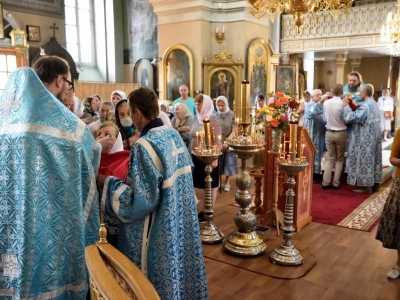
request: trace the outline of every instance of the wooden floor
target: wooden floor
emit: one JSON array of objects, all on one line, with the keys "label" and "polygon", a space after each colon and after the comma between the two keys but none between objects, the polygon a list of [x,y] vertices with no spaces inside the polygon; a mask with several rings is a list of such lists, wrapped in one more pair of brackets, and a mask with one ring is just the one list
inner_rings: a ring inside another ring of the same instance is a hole
[{"label": "wooden floor", "polygon": [[[400,279],[392,281],[386,278],[387,273],[395,263],[397,253],[393,250],[384,249],[379,241],[375,240],[376,228],[370,233],[315,223],[311,223],[295,234],[293,242],[297,249],[308,251],[316,257],[318,264],[303,277],[299,279],[287,280],[278,279],[252,272],[205,257],[210,296],[210,300],[226,299],[257,300],[276,300],[280,299],[291,300],[351,300],[400,299]],[[234,202],[236,188],[233,180],[231,180],[232,191],[219,193],[215,207],[215,216],[214,223],[226,236],[236,227],[232,219],[239,209],[228,205]],[[271,244],[275,239],[283,239],[276,236],[276,231],[272,230],[270,240]],[[213,247],[222,247],[220,243]]]}]

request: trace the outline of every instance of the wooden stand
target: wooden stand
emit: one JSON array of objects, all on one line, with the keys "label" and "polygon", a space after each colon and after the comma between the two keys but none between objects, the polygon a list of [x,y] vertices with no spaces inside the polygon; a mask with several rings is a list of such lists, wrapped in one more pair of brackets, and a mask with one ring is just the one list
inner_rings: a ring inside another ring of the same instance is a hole
[{"label": "wooden stand", "polygon": [[[313,167],[314,155],[316,149],[310,137],[306,128],[299,126],[297,134],[297,149],[301,149],[304,143],[303,157],[304,155],[309,164],[305,171],[301,172],[295,177],[296,183],[295,189],[294,210],[294,215],[293,226],[295,226],[297,231],[307,224],[312,222],[311,209],[313,176]],[[275,161],[277,157],[268,153],[271,148],[271,129],[265,126],[265,147],[266,151],[264,173],[264,193],[262,213],[264,216],[260,221],[263,226],[270,222],[270,217],[267,212],[277,210],[284,211],[286,197],[285,192],[288,188],[286,184],[287,176],[283,171],[279,170]],[[274,196],[278,198],[277,204],[277,208],[273,208]],[[289,141],[289,130],[285,134],[286,141]],[[289,151],[287,142],[286,152]],[[300,157],[301,151],[296,154]],[[279,221],[275,223],[278,226]],[[275,180],[277,177],[277,183]]]},{"label": "wooden stand", "polygon": [[264,174],[262,173],[254,172],[250,172],[250,176],[254,177],[255,179],[255,198],[254,200],[255,206],[254,206],[250,208],[256,216],[262,215],[262,213],[263,209],[261,205],[262,203],[261,199],[261,195],[262,179],[264,178]]}]

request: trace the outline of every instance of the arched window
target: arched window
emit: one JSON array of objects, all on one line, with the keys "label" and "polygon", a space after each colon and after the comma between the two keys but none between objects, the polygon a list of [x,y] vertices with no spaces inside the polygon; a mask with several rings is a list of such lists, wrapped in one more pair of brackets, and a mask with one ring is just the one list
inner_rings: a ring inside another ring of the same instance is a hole
[{"label": "arched window", "polygon": [[90,0],[65,0],[65,16],[66,38],[66,46],[68,51],[72,56],[77,64],[84,66],[91,66],[95,65],[94,38],[93,13],[93,2]]}]

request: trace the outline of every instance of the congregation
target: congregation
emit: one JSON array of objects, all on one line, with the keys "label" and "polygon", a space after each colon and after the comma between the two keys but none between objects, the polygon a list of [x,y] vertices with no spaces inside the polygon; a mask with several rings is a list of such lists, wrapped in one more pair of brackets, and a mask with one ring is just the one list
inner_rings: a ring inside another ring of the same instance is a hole
[{"label": "congregation", "polygon": [[[17,69],[10,77],[1,99],[12,102],[0,120],[4,149],[1,162],[12,161],[13,167],[6,170],[8,181],[1,186],[9,194],[6,198],[9,214],[2,217],[0,251],[7,257],[8,265],[0,289],[0,296],[40,299],[86,299],[88,291],[88,277],[84,256],[85,247],[97,241],[100,224],[100,214],[104,214],[109,242],[136,264],[149,279],[162,299],[209,299],[208,288],[199,226],[208,212],[203,210],[205,195],[205,164],[192,153],[199,146],[197,136],[205,133],[204,122],[210,122],[211,135],[222,137],[214,142],[223,155],[211,163],[212,171],[211,200],[215,203],[220,185],[226,193],[231,190],[230,179],[238,173],[237,157],[224,142],[238,135],[236,117],[226,97],[221,95],[214,101],[209,95],[197,94],[195,98],[189,97],[189,88],[185,84],[179,87],[180,97],[169,106],[167,102],[159,99],[152,89],[141,87],[129,93],[119,90],[113,91],[107,100],[96,94],[84,97],[82,102],[74,93],[68,62],[58,57],[42,56],[32,68]],[[340,189],[340,179],[343,169],[347,174],[347,183],[358,187],[353,192],[370,193],[382,180],[381,143],[389,138],[393,106],[390,90],[385,89],[377,102],[373,98],[373,86],[363,83],[359,73],[351,72],[346,85],[337,84],[331,94],[322,95],[322,90],[306,91],[299,107],[301,125],[306,128],[317,150],[313,161],[315,179],[321,182],[322,189]],[[384,246],[398,251],[398,262],[388,276],[393,279],[400,277],[400,252],[391,232],[393,213],[386,206],[376,235]],[[257,95],[253,104],[258,110],[274,101],[272,96],[266,104],[264,95]],[[396,179],[390,197],[395,201],[399,194],[400,181]],[[393,165],[400,165],[399,156],[392,159]],[[264,117],[257,113],[254,118],[260,120]],[[395,139],[400,141],[400,136],[397,132]]]}]

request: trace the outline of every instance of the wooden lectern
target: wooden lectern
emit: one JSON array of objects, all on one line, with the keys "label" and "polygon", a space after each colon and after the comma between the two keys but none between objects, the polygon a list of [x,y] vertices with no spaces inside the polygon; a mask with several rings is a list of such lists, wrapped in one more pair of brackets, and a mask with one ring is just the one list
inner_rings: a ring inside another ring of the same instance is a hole
[{"label": "wooden lectern", "polygon": [[[313,178],[313,169],[314,155],[316,149],[305,127],[299,126],[298,128],[297,141],[297,157],[300,157],[301,153],[305,156],[307,161],[309,164],[305,171],[301,172],[295,177],[296,183],[295,188],[294,211],[294,217],[293,224],[298,232],[305,224],[312,223],[311,209]],[[265,149],[264,188],[262,215],[265,216],[267,212],[271,210],[273,201],[274,189],[274,173],[275,169],[274,156],[267,152],[271,149],[272,140],[271,142],[271,130],[269,127],[265,127]],[[278,209],[284,213],[285,208],[286,196],[285,194],[288,188],[286,182],[288,178],[287,175],[283,171],[279,170],[278,181]],[[289,153],[289,143],[284,144],[284,138],[287,143],[290,138],[288,129],[282,137],[282,144],[286,146],[286,152]],[[261,224],[265,224],[265,219],[261,218]],[[302,151],[302,145],[305,145]]]}]

